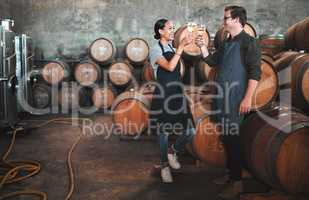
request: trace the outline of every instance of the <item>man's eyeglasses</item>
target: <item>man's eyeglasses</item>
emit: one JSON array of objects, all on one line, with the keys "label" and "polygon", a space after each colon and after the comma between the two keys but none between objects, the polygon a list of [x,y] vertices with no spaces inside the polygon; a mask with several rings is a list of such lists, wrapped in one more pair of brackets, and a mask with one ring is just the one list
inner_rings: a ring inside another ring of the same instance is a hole
[{"label": "man's eyeglasses", "polygon": [[230,16],[222,18],[225,20],[223,21],[225,21],[230,18],[233,18]]}]

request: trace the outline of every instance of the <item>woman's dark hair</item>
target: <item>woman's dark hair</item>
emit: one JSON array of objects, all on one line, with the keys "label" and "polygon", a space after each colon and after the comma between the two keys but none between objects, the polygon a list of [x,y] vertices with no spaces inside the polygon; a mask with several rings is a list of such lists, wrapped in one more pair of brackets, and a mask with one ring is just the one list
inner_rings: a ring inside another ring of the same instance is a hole
[{"label": "woman's dark hair", "polygon": [[159,30],[164,28],[165,27],[165,23],[169,20],[165,19],[160,19],[157,21],[156,22],[154,26],[154,31],[155,33],[154,38],[158,40],[161,38],[159,31]]},{"label": "woman's dark hair", "polygon": [[244,27],[247,21],[247,14],[245,8],[238,6],[227,6],[226,8],[225,6],[225,11],[229,11],[230,9],[231,17],[234,19],[238,17],[240,22],[242,25]]}]

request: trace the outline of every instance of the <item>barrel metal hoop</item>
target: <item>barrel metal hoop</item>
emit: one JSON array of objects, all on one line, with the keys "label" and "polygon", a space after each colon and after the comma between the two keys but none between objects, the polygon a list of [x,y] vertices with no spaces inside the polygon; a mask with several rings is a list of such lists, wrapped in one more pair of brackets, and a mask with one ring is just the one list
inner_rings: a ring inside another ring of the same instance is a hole
[{"label": "barrel metal hoop", "polygon": [[112,110],[116,110],[114,109],[124,100],[137,100],[142,103],[142,104],[146,106],[147,109],[150,109],[150,103],[145,97],[144,98],[142,94],[136,94],[134,91],[134,94],[129,96],[123,96],[125,95],[121,96],[120,94],[114,102],[112,106]]},{"label": "barrel metal hoop", "polygon": [[279,48],[277,47],[284,48],[284,45],[260,45],[260,48],[273,48],[271,49],[275,48]]},{"label": "barrel metal hoop", "polygon": [[263,39],[284,39],[284,35],[283,34],[273,35],[269,35],[264,34],[260,35],[258,39],[260,40]]}]

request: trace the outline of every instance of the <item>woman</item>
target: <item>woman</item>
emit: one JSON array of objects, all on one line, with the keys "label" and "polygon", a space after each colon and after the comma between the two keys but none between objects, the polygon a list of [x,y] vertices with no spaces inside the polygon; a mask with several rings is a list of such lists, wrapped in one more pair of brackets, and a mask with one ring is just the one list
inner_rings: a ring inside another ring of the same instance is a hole
[{"label": "woman", "polygon": [[[185,97],[183,86],[181,82],[180,67],[180,58],[185,46],[190,44],[192,40],[189,36],[185,37],[180,43],[178,48],[174,49],[171,44],[174,36],[173,27],[173,23],[170,21],[165,19],[161,19],[156,22],[154,27],[155,37],[158,41],[151,49],[150,54],[150,61],[153,67],[155,76],[157,81],[157,85],[154,92],[154,96],[151,107],[151,126],[159,136],[161,164],[161,178],[164,183],[169,183],[174,182],[169,168],[178,169],[181,167],[177,159],[176,153],[183,149],[186,143],[191,142],[195,132],[193,121],[188,102]],[[168,146],[168,135],[172,133],[182,134],[177,139],[174,145]]]}]

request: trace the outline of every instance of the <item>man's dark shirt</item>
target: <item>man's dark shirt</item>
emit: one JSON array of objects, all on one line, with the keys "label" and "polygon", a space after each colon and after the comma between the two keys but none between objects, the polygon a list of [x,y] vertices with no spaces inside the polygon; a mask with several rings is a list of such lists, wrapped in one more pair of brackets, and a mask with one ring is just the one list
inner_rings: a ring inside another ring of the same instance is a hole
[{"label": "man's dark shirt", "polygon": [[222,59],[224,52],[224,44],[225,42],[229,42],[236,41],[240,43],[240,50],[241,60],[244,66],[246,67],[247,71],[248,79],[256,80],[259,81],[261,77],[261,54],[259,45],[256,39],[249,35],[244,31],[243,31],[237,35],[232,39],[231,38],[231,37],[225,40],[224,39],[223,45],[221,45],[217,51],[203,59],[206,63],[212,67],[216,66],[220,63],[220,59]]}]

